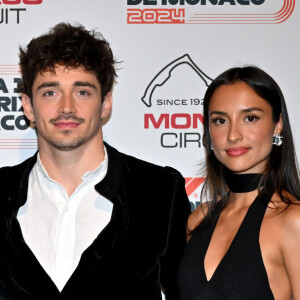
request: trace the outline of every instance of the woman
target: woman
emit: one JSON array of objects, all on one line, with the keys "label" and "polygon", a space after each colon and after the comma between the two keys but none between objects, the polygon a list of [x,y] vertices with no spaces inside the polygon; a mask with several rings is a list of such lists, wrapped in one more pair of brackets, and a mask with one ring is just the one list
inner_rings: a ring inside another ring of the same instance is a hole
[{"label": "woman", "polygon": [[202,198],[207,197],[211,200],[202,204],[190,216],[188,222],[189,239],[179,271],[179,287],[182,300],[196,300],[241,299],[262,300],[274,299],[279,300],[300,299],[300,261],[298,257],[300,252],[300,187],[292,135],[285,103],[281,90],[273,79],[259,68],[249,66],[228,70],[217,77],[208,88],[204,98],[204,139],[207,153],[206,166],[207,173]]}]

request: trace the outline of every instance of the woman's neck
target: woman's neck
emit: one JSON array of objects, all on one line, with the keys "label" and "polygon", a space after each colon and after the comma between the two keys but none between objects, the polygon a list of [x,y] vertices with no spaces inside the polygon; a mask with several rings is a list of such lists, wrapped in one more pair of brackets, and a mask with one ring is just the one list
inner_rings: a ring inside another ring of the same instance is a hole
[{"label": "woman's neck", "polygon": [[227,169],[225,171],[225,180],[227,185],[229,189],[232,193],[247,193],[253,191],[257,189],[261,186],[263,174],[257,173],[252,173],[240,174],[234,173]]}]

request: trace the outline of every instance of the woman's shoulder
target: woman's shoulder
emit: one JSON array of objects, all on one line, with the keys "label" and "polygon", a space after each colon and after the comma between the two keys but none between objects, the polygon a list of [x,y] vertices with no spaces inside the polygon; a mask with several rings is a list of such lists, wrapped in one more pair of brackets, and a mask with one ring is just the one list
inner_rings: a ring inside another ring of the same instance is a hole
[{"label": "woman's shoulder", "polygon": [[288,194],[288,198],[290,202],[290,204],[285,204],[287,207],[283,209],[282,218],[285,225],[284,227],[287,232],[294,233],[292,232],[298,233],[300,239],[300,201],[290,194]]},{"label": "woman's shoulder", "polygon": [[277,220],[280,222],[280,226],[283,230],[284,236],[296,235],[300,237],[300,201],[296,197],[291,194],[287,192],[283,192],[284,202],[278,194],[274,194],[271,201],[269,205],[270,216],[277,216]]}]

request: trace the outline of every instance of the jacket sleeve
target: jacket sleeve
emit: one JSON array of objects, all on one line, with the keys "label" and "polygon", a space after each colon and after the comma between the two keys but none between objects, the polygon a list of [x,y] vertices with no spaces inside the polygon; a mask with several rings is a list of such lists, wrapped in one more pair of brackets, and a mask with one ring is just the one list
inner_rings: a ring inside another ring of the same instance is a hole
[{"label": "jacket sleeve", "polygon": [[9,291],[6,286],[2,280],[2,275],[1,277],[2,273],[0,276],[0,300],[11,300],[13,299],[10,294]]},{"label": "jacket sleeve", "polygon": [[183,253],[186,243],[186,227],[187,219],[190,213],[190,204],[185,189],[185,182],[180,173],[177,173],[177,178],[175,183],[169,228],[167,244],[166,250],[161,257],[161,286],[167,300],[178,300],[179,298],[177,283],[177,275],[178,269]]}]

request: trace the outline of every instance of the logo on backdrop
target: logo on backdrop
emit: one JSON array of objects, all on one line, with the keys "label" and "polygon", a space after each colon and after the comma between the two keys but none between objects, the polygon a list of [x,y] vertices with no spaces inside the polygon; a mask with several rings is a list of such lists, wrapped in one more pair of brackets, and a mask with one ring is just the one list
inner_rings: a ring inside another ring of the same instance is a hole
[{"label": "logo on backdrop", "polygon": [[197,177],[189,177],[185,178],[185,187],[187,195],[191,201],[190,200],[191,209],[192,211],[196,209],[200,204],[200,201],[198,200],[194,201],[195,199],[199,199],[200,188],[201,184],[205,181],[205,178]]},{"label": "logo on backdrop", "polygon": [[[180,160],[190,160],[194,154],[196,160],[200,159],[202,150],[203,116],[203,98],[206,90],[212,80],[207,74],[202,71],[190,56],[189,54],[185,54],[168,63],[152,76],[145,88],[144,94],[140,99],[144,106],[144,115],[143,126],[145,133],[153,142],[151,145],[171,157],[175,156]],[[192,211],[199,205],[199,200],[200,187],[205,178],[193,177],[188,177],[186,180],[186,190],[190,199]]]},{"label": "logo on backdrop", "polygon": [[39,5],[42,4],[43,0],[0,0],[0,24],[9,24],[11,23],[20,24],[21,21],[24,14],[27,10],[27,7],[35,5]]},{"label": "logo on backdrop", "polygon": [[[153,78],[146,87],[144,94],[140,99],[145,106],[144,121],[143,127],[147,134],[152,135],[156,138],[157,146],[173,154],[177,150],[181,153],[185,150],[194,150],[198,151],[202,146],[203,119],[202,108],[204,94],[212,79],[198,67],[189,54],[185,54],[170,62],[154,75]],[[205,178],[191,177],[186,179],[186,190],[188,195],[191,200],[191,207],[193,211],[199,205],[199,201],[193,201],[199,198],[199,189]]]},{"label": "logo on backdrop", "polygon": [[147,108],[147,112],[144,115],[144,129],[150,134],[151,132],[159,137],[158,143],[161,147],[166,149],[195,147],[199,149],[202,145],[203,117],[202,113],[203,97],[206,90],[212,79],[201,70],[195,63],[188,54],[184,55],[174,60],[161,69],[150,82],[146,88],[144,94],[141,99],[143,103]]},{"label": "logo on backdrop", "polygon": [[20,94],[18,90],[18,84],[21,80],[18,65],[0,65],[0,132],[1,136],[0,143],[0,149],[37,149],[37,143],[36,139],[31,139],[17,138],[18,134],[19,135],[23,136],[25,131],[29,128],[24,116],[23,111]]},{"label": "logo on backdrop", "polygon": [[127,0],[127,23],[130,24],[216,24],[277,24],[286,21],[291,15],[294,9],[296,0]]}]

